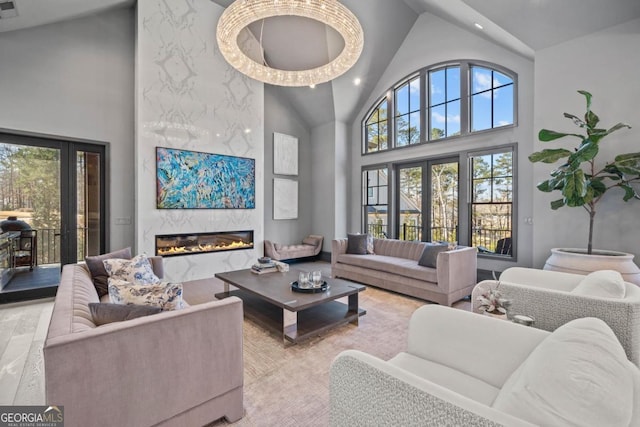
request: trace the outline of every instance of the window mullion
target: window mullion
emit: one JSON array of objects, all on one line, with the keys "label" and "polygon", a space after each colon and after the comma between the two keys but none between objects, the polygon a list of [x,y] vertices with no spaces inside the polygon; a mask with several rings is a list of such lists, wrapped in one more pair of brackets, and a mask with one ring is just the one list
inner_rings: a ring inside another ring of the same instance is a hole
[{"label": "window mullion", "polygon": [[460,129],[461,135],[469,134],[470,124],[469,120],[470,116],[469,112],[470,98],[470,84],[471,76],[469,72],[469,68],[468,63],[462,62],[460,66]]}]

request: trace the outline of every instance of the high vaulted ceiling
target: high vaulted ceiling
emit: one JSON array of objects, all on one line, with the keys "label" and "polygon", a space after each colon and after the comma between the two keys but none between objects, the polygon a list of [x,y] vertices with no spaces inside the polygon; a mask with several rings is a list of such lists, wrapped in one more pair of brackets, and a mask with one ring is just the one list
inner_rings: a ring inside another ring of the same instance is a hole
[{"label": "high vaulted ceiling", "polygon": [[[315,88],[280,88],[310,128],[332,121],[351,122],[392,59],[420,14],[431,13],[490,40],[530,59],[534,58],[535,51],[633,19],[640,18],[640,0],[403,0],[341,0],[358,17],[365,33],[364,51],[356,65],[342,76],[331,82],[319,85]],[[304,18],[285,17],[269,19],[252,25],[250,29],[263,46],[267,63],[285,69],[297,69],[322,62],[335,55],[340,43],[335,33],[324,26]],[[132,0],[10,0],[15,2],[18,17],[0,20],[0,32],[21,29],[101,12],[109,8],[130,7],[136,3]],[[211,0],[226,8],[233,0]],[[353,82],[357,76],[362,82],[357,87]],[[474,23],[483,25],[482,31],[475,28]]]}]

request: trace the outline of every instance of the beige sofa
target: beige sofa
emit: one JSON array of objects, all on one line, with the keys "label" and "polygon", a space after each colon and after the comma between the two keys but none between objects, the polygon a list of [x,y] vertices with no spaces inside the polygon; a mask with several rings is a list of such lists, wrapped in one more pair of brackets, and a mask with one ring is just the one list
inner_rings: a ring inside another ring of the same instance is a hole
[{"label": "beige sofa", "polygon": [[427,243],[389,239],[374,239],[374,254],[360,255],[347,254],[348,239],[334,239],[332,243],[332,277],[342,278],[390,290],[448,306],[470,294],[477,281],[477,249],[470,247],[459,247],[454,250],[439,253],[437,257],[436,268],[425,267],[417,264]]},{"label": "beige sofa", "polygon": [[[65,406],[65,426],[200,426],[225,416],[232,423],[243,416],[243,369],[242,336],[243,313],[241,300],[235,297],[193,305],[187,308],[100,326],[94,324],[88,304],[100,301],[85,264],[64,265],[44,348],[46,404]],[[162,276],[161,259],[153,257],[152,262],[157,275]],[[184,299],[189,302],[190,283],[184,283]],[[107,294],[101,302],[109,302]],[[194,288],[194,294],[203,294]]]},{"label": "beige sofa", "polygon": [[323,236],[317,235],[310,235],[302,240],[301,244],[284,245],[272,242],[268,240],[264,240],[264,255],[274,260],[289,260],[303,258],[314,257],[318,255],[322,248],[323,240]]}]

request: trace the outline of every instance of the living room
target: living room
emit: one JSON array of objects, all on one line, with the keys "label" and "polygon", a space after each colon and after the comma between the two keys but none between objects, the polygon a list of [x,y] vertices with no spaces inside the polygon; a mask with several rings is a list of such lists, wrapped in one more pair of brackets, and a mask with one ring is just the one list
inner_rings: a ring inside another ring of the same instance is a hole
[{"label": "living room", "polygon": [[[332,240],[354,232],[366,232],[363,216],[363,170],[380,165],[399,165],[415,160],[444,159],[462,153],[481,152],[500,147],[515,147],[512,257],[478,255],[478,270],[499,272],[514,266],[542,268],[553,247],[586,247],[588,215],[573,209],[549,209],[553,197],[536,189],[535,184],[547,178],[551,166],[531,163],[527,156],[549,146],[536,138],[541,128],[571,131],[572,124],[561,113],[584,111],[584,98],[576,92],[584,89],[593,94],[593,107],[607,127],[620,120],[632,126],[601,146],[601,156],[612,159],[616,153],[637,151],[639,87],[635,71],[640,64],[640,11],[633,1],[593,2],[586,6],[578,1],[560,8],[572,21],[559,23],[544,15],[546,2],[518,2],[502,12],[504,5],[486,6],[485,16],[475,11],[484,9],[479,1],[457,1],[446,8],[434,1],[344,1],[363,24],[365,39],[362,57],[342,78],[316,87],[286,88],[264,84],[244,76],[230,67],[216,48],[215,27],[229,1],[187,0],[168,3],[147,1],[113,3],[113,8],[69,15],[73,18],[0,33],[0,72],[2,84],[0,128],[5,132],[107,144],[107,214],[105,252],[131,246],[135,253],[155,254],[157,235],[253,229],[254,250],[164,258],[165,277],[172,281],[192,281],[211,277],[216,273],[250,267],[262,253],[263,240],[294,244],[312,233],[324,236],[323,257],[329,259]],[[387,91],[420,69],[463,61],[476,61],[511,71],[517,77],[513,125],[416,146],[363,155],[363,122]],[[166,147],[255,159],[255,209],[177,210],[156,208],[156,147]],[[273,133],[292,135],[299,140],[298,219],[273,220]],[[624,202],[620,196],[608,193],[606,203],[599,206],[595,239],[597,246],[640,256],[637,200]],[[250,49],[260,48],[257,39],[244,40]],[[414,302],[400,302],[396,296],[388,297],[415,310]],[[534,28],[527,19],[553,27]],[[469,231],[465,241],[458,239],[460,245],[470,245]],[[396,229],[389,227],[389,237],[396,237]],[[478,17],[463,24],[461,17]],[[528,38],[528,45],[513,34]]]}]

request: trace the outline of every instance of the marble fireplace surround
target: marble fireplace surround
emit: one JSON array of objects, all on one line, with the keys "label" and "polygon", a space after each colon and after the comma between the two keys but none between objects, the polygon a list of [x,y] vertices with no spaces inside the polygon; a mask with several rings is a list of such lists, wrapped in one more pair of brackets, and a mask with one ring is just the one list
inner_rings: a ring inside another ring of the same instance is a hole
[{"label": "marble fireplace surround", "polygon": [[[136,187],[136,252],[141,253],[155,253],[156,235],[184,234],[231,230],[253,230],[253,248],[243,250],[205,253],[198,256],[178,256],[165,258],[165,270],[168,281],[184,281],[212,277],[216,272],[247,268],[261,255],[264,229],[264,85],[244,76],[228,65],[218,50],[215,40],[215,30],[218,19],[224,9],[210,0],[177,0],[169,2],[154,0],[139,0],[137,4],[136,49],[136,139],[135,143]],[[156,209],[156,147],[166,147],[251,158],[256,160],[256,209],[176,210]],[[242,42],[254,53],[259,46],[256,40],[246,34]]]}]

